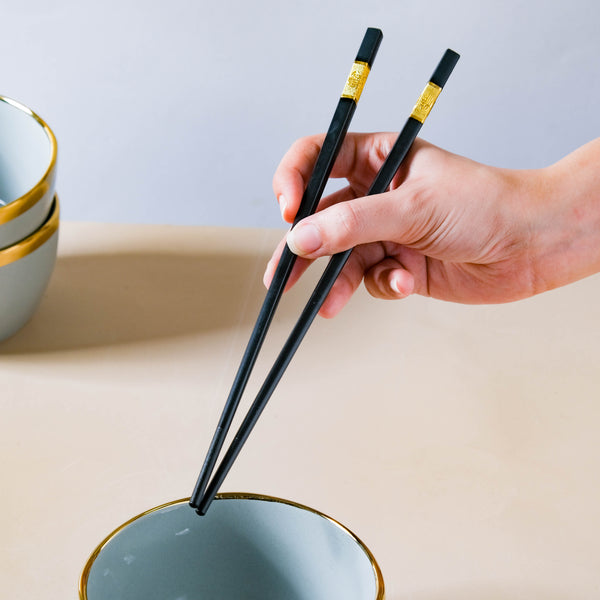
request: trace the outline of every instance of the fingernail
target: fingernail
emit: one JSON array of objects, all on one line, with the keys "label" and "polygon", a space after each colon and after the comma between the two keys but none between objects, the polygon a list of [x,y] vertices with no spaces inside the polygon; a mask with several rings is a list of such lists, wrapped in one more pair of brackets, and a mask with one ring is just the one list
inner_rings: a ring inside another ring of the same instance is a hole
[{"label": "fingernail", "polygon": [[402,297],[406,297],[407,296],[406,291],[401,288],[401,285],[400,278],[392,275],[392,277],[390,281],[390,286],[392,289],[394,291]]},{"label": "fingernail", "polygon": [[283,218],[287,205],[287,201],[284,195],[282,194],[278,197],[278,201],[280,209]]},{"label": "fingernail", "polygon": [[270,283],[270,277],[271,261],[269,261],[267,265],[263,274],[263,284],[264,284],[266,288],[268,288]]},{"label": "fingernail", "polygon": [[308,223],[304,225],[299,224],[289,232],[286,241],[291,251],[295,254],[305,255],[313,252],[322,246],[322,241],[319,229],[312,224]]}]

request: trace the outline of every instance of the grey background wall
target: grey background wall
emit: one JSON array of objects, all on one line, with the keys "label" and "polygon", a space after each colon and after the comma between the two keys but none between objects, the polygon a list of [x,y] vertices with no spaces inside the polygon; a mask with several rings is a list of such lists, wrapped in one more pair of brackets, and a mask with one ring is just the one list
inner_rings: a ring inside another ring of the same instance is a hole
[{"label": "grey background wall", "polygon": [[59,139],[59,190],[65,220],[279,227],[282,223],[271,190],[271,176],[283,153],[297,137],[326,129],[366,26],[381,27],[385,36],[351,128],[358,131],[399,129],[446,47],[459,51],[463,57],[422,133],[424,138],[453,151],[493,165],[533,169],[550,163],[600,134],[600,4],[595,0],[548,1],[538,0],[431,0],[427,2],[332,0],[289,2],[282,0],[169,0],[105,0],[101,2],[66,0],[0,1],[0,93],[26,103],[48,121]]}]

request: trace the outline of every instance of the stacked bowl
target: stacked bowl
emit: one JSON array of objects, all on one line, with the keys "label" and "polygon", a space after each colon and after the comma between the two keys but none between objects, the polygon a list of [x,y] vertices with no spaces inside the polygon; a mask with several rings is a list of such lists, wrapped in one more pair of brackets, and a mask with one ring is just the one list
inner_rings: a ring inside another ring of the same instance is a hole
[{"label": "stacked bowl", "polygon": [[28,321],[35,311],[48,284],[56,259],[59,223],[59,202],[55,192],[57,156],[57,143],[53,132],[41,118],[24,105],[0,95],[0,342],[14,334]]}]

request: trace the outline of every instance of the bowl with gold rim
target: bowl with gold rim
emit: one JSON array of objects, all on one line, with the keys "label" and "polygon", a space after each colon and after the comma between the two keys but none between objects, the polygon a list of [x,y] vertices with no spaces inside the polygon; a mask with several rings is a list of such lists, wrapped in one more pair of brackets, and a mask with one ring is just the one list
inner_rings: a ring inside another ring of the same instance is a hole
[{"label": "bowl with gold rim", "polygon": [[49,281],[56,261],[59,226],[59,201],[55,195],[47,218],[38,229],[20,241],[0,250],[0,340],[4,340],[15,333],[31,318],[39,304]]},{"label": "bowl with gold rim", "polygon": [[203,600],[383,600],[384,586],[381,572],[372,554],[356,535],[332,518],[303,505],[273,497],[253,494],[218,494],[205,516],[199,516],[185,498],[151,509],[124,523],[104,539],[92,553],[80,577],[79,600],[148,600],[152,599]]},{"label": "bowl with gold rim", "polygon": [[57,163],[57,141],[51,129],[39,116],[26,106],[5,96],[0,95],[0,249],[8,247],[26,238],[41,227],[47,218],[52,206],[55,190]]}]

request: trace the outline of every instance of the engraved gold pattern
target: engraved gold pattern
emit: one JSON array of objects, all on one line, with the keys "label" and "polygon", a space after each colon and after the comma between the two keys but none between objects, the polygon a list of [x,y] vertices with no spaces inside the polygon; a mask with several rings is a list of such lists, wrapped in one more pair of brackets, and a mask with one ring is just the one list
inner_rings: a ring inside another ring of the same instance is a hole
[{"label": "engraved gold pattern", "polygon": [[59,216],[60,210],[58,197],[55,195],[50,213],[44,224],[39,229],[23,240],[0,251],[0,267],[10,264],[32,253],[44,244],[58,230],[59,224]]},{"label": "engraved gold pattern", "polygon": [[[334,519],[316,510],[301,504],[271,496],[247,493],[221,493],[216,495],[216,499],[243,499],[264,501],[284,504],[310,512],[323,518],[335,525],[352,538],[366,555],[372,567],[376,585],[376,594],[373,600],[385,600],[385,592],[382,572],[373,555],[360,539],[344,526]],[[186,498],[167,503],[146,511],[127,521],[112,532],[97,546],[90,556],[82,572],[79,583],[79,600],[88,600],[87,587],[90,572],[95,560],[103,548],[107,544],[121,531],[138,519],[154,512],[179,504],[188,504],[190,499]]]},{"label": "engraved gold pattern", "polygon": [[424,123],[436,101],[442,89],[441,87],[433,83],[429,82],[423,91],[412,111],[410,116],[422,123]]},{"label": "engraved gold pattern", "polygon": [[357,103],[362,93],[366,81],[370,72],[370,68],[367,62],[359,61],[355,61],[348,77],[344,88],[341,97],[345,98],[349,98],[353,100]]},{"label": "engraved gold pattern", "polygon": [[0,101],[26,113],[36,120],[44,130],[49,139],[51,152],[50,161],[47,170],[35,186],[22,196],[4,205],[0,205],[0,225],[8,222],[24,213],[37,203],[48,191],[53,186],[56,175],[57,149],[57,142],[53,132],[45,122],[35,113],[27,107],[16,101],[0,95]]}]

